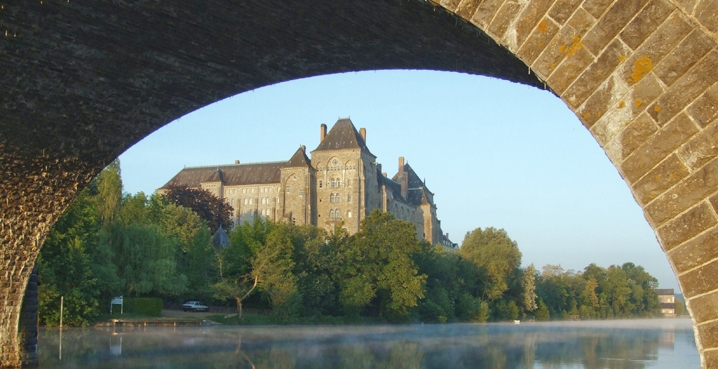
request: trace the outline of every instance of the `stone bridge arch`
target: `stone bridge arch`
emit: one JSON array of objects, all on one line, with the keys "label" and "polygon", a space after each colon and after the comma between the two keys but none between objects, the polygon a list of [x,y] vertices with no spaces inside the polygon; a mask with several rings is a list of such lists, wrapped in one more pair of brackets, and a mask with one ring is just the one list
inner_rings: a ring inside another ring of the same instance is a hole
[{"label": "stone bridge arch", "polygon": [[120,1],[52,0],[7,0],[0,3],[0,231],[0,365],[13,366],[36,360],[32,308],[37,296],[27,294],[24,316],[20,306],[38,251],[52,225],[87,182],[122,151],[166,123],[217,100],[269,84],[323,74],[376,69],[429,69],[481,74],[551,90],[571,108],[604,149],[633,192],[677,274],[691,313],[704,368],[718,367],[718,165],[718,49],[718,2],[711,0],[443,0],[438,4],[419,0],[335,1],[128,0]]}]

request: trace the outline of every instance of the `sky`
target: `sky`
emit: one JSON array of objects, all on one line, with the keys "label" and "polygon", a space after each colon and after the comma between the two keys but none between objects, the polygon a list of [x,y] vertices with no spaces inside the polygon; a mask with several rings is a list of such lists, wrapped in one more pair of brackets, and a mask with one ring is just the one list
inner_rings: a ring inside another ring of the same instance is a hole
[{"label": "sky", "polygon": [[191,166],[288,160],[302,144],[311,152],[319,145],[320,124],[327,124],[330,130],[337,119],[349,117],[357,128],[366,127],[368,147],[391,178],[398,171],[398,157],[403,156],[433,193],[443,231],[455,242],[461,244],[466,233],[478,228],[504,228],[522,252],[522,266],[533,264],[540,270],[546,264],[561,265],[564,269],[580,271],[590,263],[605,267],[631,262],[642,266],[659,280],[660,288],[679,288],[670,266],[642,212],[624,181],[595,140],[563,102],[550,92],[497,79],[457,73],[426,71],[369,71],[322,76],[291,81],[254,90],[219,101],[169,123],[120,155],[124,191],[151,193],[163,185],[185,166]]}]

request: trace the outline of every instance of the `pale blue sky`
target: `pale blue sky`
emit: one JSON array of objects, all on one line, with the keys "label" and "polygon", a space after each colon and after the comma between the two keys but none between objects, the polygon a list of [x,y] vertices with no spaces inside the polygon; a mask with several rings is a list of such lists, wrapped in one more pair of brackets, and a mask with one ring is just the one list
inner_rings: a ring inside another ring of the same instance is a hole
[{"label": "pale blue sky", "polygon": [[389,176],[396,173],[398,156],[404,156],[434,194],[442,227],[459,244],[467,232],[479,227],[503,228],[519,243],[524,265],[533,264],[539,269],[546,264],[559,264],[566,269],[579,270],[592,262],[604,267],[629,261],[643,266],[658,279],[662,288],[678,288],[674,275],[639,207],[634,200],[628,187],[590,134],[560,99],[548,92],[500,80],[455,73],[420,71],[370,71],[309,78],[266,87],[228,98],[187,115],[167,125],[131,148],[120,157],[125,191],[152,193],[185,166],[228,164],[239,158],[242,163],[288,160],[301,144],[311,151],[318,145],[320,123],[330,126],[340,117],[350,117],[356,127],[367,128],[367,145]]}]

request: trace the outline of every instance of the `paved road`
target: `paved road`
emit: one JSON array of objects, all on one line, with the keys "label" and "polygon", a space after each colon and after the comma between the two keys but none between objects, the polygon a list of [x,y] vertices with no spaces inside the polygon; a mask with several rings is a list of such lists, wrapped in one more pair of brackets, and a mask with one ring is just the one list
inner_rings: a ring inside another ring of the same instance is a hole
[{"label": "paved road", "polygon": [[222,313],[215,312],[209,311],[211,312],[185,312],[181,310],[162,310],[162,317],[178,318],[182,319],[183,318],[204,318],[211,315],[217,315]]}]

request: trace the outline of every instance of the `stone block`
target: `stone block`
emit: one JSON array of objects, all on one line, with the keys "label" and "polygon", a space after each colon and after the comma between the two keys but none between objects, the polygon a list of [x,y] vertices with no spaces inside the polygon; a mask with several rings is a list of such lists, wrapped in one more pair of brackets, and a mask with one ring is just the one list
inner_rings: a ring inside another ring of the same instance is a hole
[{"label": "stone block", "polygon": [[655,31],[671,12],[676,8],[665,0],[653,0],[636,16],[620,34],[621,39],[631,48],[635,50],[643,41]]},{"label": "stone block", "polygon": [[628,92],[630,88],[626,82],[618,78],[614,75],[606,80],[587,100],[576,112],[579,118],[587,128],[591,129],[596,122],[603,116],[610,107],[614,105]]},{"label": "stone block", "polygon": [[715,192],[718,187],[718,160],[714,160],[687,177],[672,188],[660,196],[644,208],[649,223],[656,227],[675,217],[675,216],[703,200],[711,194]]},{"label": "stone block", "polygon": [[667,85],[671,85],[702,58],[707,53],[716,46],[716,43],[700,29],[696,29],[689,35],[655,67],[655,72],[660,79]]},{"label": "stone block", "polygon": [[687,115],[681,114],[669,124],[650,138],[621,164],[621,168],[627,179],[630,183],[634,183],[681,145],[697,132],[698,128],[693,123]]},{"label": "stone block", "polygon": [[714,348],[718,347],[718,321],[714,321],[698,325],[697,328],[701,344],[704,349],[710,348]]},{"label": "stone block", "polygon": [[[488,33],[495,36],[498,39],[502,39],[512,22],[518,15],[521,6],[518,2],[510,1],[506,1],[499,9],[488,27]],[[510,42],[506,44],[513,47],[512,50],[516,50],[518,46],[514,41],[513,46]],[[516,31],[513,29],[512,33]]]},{"label": "stone block", "polygon": [[[676,270],[676,273],[680,274],[718,258],[718,229],[715,228],[707,232],[684,244],[667,251],[668,256],[671,260]],[[714,313],[718,316],[718,310]]]},{"label": "stone block", "polygon": [[603,82],[611,75],[621,62],[625,59],[629,52],[628,48],[620,40],[614,40],[596,60],[593,64],[589,66],[586,70],[562,96],[562,97],[569,105],[575,109],[579,107],[590,95],[594,93]]},{"label": "stone block", "polygon": [[556,0],[549,12],[549,16],[555,21],[560,24],[564,24],[571,16],[583,0]]},{"label": "stone block", "polygon": [[709,351],[703,351],[701,352],[703,360],[702,359],[704,369],[718,369],[718,350],[711,350]]},{"label": "stone block", "polygon": [[663,96],[656,101],[648,110],[649,113],[660,126],[669,121],[718,80],[718,73],[715,72],[715,65],[718,65],[718,51],[714,50],[674,83]]},{"label": "stone block", "polygon": [[593,17],[580,7],[567,23],[550,42],[542,53],[532,66],[532,67],[544,80],[548,79],[557,66],[562,62],[566,55],[582,47],[581,40],[594,21]]},{"label": "stone block", "polygon": [[[553,0],[536,0],[528,3],[525,8],[521,13],[515,25],[515,29],[512,33],[510,30],[507,36],[511,33],[515,48],[512,50],[516,50],[527,40],[531,33],[537,25],[546,14],[549,8],[553,4]],[[511,45],[512,43],[508,40],[504,43]]]},{"label": "stone block", "polygon": [[633,185],[633,191],[640,204],[644,205],[660,195],[689,174],[689,172],[685,165],[680,161],[676,155],[672,155],[662,162],[648,173],[640,180]]},{"label": "stone block", "polygon": [[718,259],[711,262],[691,271],[677,277],[681,281],[682,290],[686,298],[690,298],[699,295],[714,291],[718,288],[718,281],[715,277],[718,273]]},{"label": "stone block", "polygon": [[462,0],[456,8],[455,13],[462,18],[467,20],[472,19],[478,8],[482,0]]},{"label": "stone block", "polygon": [[450,11],[455,12],[456,9],[461,1],[462,0],[441,0],[440,5]]},{"label": "stone block", "polygon": [[718,319],[718,291],[712,293],[697,297],[687,300],[687,305],[690,307],[693,319],[697,322],[701,322]]},{"label": "stone block", "polygon": [[705,27],[712,32],[718,32],[718,3],[714,0],[699,0],[695,7],[695,15],[699,22]]},{"label": "stone block", "polygon": [[[604,48],[620,31],[624,29],[630,20],[641,10],[648,0],[634,0],[630,1],[617,1],[596,24],[586,36],[584,39],[584,46],[595,55],[599,55]],[[589,10],[589,12],[597,18],[599,17]],[[588,1],[584,3],[584,8],[586,8]]]},{"label": "stone block", "polygon": [[[662,93],[662,89],[656,77],[651,74],[644,78],[636,85],[628,88],[628,83],[614,74],[602,86],[578,111],[583,119],[593,119],[601,117],[595,125],[591,127],[591,131],[600,144],[604,146],[615,137],[646,109],[646,106]],[[609,153],[609,157],[618,164],[627,156],[623,154],[617,162],[616,157]],[[652,120],[647,114],[642,119]],[[607,93],[607,86],[610,86],[610,92]]]},{"label": "stone block", "polygon": [[697,123],[703,127],[705,127],[718,118],[718,84],[715,84],[699,98],[689,107],[688,111]]},{"label": "stone block", "polygon": [[633,84],[638,82],[646,75],[691,31],[691,25],[685,20],[680,12],[676,11],[657,29],[648,38],[626,61],[621,70],[621,77],[628,82]]},{"label": "stone block", "polygon": [[699,0],[672,0],[673,2],[687,14],[692,14],[696,4]]},{"label": "stone block", "polygon": [[679,149],[678,154],[683,161],[692,170],[699,168],[709,161],[718,156],[718,123],[709,126],[693,137],[689,142]]},{"label": "stone block", "polygon": [[503,4],[505,0],[483,0],[480,4],[475,13],[471,19],[472,24],[473,23],[483,30],[487,30],[489,24],[492,20]]},{"label": "stone block", "polygon": [[596,18],[599,18],[602,14],[608,7],[610,5],[615,1],[611,0],[585,0],[582,6],[587,11]]},{"label": "stone block", "polygon": [[579,48],[578,50],[567,55],[564,60],[547,81],[555,93],[561,95],[570,85],[586,68],[594,59],[594,56],[583,48]]},{"label": "stone block", "polygon": [[661,227],[657,229],[657,233],[661,241],[661,245],[666,251],[670,250],[706,230],[714,226],[718,221],[711,205],[707,202],[703,202],[680,216]]},{"label": "stone block", "polygon": [[545,18],[540,21],[531,34],[526,42],[522,45],[517,54],[527,65],[532,65],[536,59],[545,49],[549,43],[557,33],[559,28],[551,19]]}]

